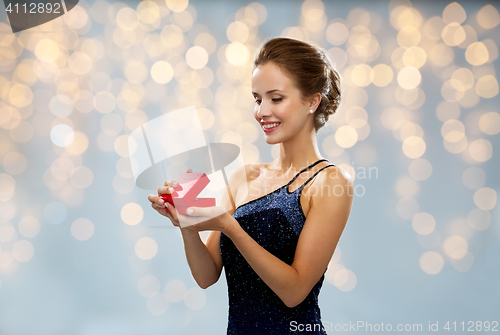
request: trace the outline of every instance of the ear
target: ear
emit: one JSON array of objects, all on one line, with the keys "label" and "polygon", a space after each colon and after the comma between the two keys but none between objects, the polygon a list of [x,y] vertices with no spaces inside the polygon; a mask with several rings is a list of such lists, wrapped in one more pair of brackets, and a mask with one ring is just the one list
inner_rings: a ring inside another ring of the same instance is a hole
[{"label": "ear", "polygon": [[321,97],[320,93],[316,93],[312,95],[309,100],[309,109],[311,109],[315,111],[318,107],[321,101]]}]

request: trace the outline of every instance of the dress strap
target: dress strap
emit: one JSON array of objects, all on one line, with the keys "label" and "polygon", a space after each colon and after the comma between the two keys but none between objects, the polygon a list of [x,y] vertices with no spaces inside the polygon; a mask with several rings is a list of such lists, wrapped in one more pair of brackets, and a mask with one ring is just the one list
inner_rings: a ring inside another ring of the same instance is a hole
[{"label": "dress strap", "polygon": [[323,161],[328,161],[325,159],[321,159],[319,160],[305,168],[298,172],[294,177],[286,186],[287,186],[286,188],[288,189],[288,186],[303,172],[313,167]]},{"label": "dress strap", "polygon": [[311,176],[302,186],[301,185],[299,189],[303,189],[306,184],[310,182],[313,178],[323,170],[331,166],[336,166],[332,164],[330,164],[320,169],[316,172],[315,172],[313,176]]}]

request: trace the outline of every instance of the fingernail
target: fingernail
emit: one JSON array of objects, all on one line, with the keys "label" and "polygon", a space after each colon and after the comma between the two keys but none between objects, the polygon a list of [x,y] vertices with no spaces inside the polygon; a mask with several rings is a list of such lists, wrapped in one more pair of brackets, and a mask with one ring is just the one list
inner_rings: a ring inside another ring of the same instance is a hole
[{"label": "fingernail", "polygon": [[160,204],[164,204],[164,200],[160,198],[158,201]]},{"label": "fingernail", "polygon": [[194,210],[190,208],[188,208],[186,212],[188,215],[189,213],[189,215],[194,213]]},{"label": "fingernail", "polygon": [[171,192],[173,192],[174,189],[172,187],[168,187],[168,189],[167,190]]}]

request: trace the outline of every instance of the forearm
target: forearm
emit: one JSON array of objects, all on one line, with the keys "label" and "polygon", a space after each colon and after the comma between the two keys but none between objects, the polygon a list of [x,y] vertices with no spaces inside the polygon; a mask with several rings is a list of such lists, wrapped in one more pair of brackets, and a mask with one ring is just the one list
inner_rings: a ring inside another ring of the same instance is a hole
[{"label": "forearm", "polygon": [[198,232],[185,228],[181,228],[181,232],[183,240],[186,257],[189,267],[194,278],[200,287],[206,288],[216,282],[219,276],[215,262],[208,249],[201,239]]},{"label": "forearm", "polygon": [[297,299],[300,294],[300,277],[298,272],[291,266],[287,264],[263,248],[238,225],[235,225],[231,231],[226,233],[231,240],[242,255],[257,274],[288,307],[297,305]]}]

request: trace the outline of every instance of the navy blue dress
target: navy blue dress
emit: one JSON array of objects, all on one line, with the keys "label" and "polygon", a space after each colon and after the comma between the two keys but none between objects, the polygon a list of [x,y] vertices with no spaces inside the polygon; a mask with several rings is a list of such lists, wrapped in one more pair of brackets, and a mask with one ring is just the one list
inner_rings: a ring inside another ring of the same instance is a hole
[{"label": "navy blue dress", "polygon": [[[253,270],[230,239],[222,232],[220,238],[221,253],[228,287],[229,311],[227,334],[250,335],[263,334],[267,335],[300,334],[326,334],[321,324],[321,316],[318,301],[318,297],[324,278],[324,273],[304,301],[292,308],[287,307],[282,301]],[[302,185],[293,192],[289,192],[288,186],[303,172],[327,159],[321,159],[300,171],[295,176],[290,182],[270,193],[239,206],[233,215],[240,225],[259,245],[290,266],[293,262],[298,239],[306,219],[300,203],[300,197],[303,187],[322,170],[331,165],[321,168]],[[304,331],[308,324],[312,332]],[[299,332],[301,323],[304,330]]]}]

